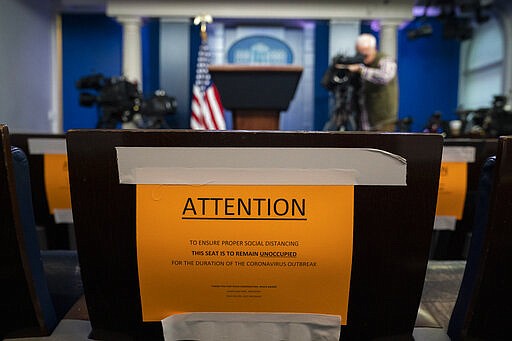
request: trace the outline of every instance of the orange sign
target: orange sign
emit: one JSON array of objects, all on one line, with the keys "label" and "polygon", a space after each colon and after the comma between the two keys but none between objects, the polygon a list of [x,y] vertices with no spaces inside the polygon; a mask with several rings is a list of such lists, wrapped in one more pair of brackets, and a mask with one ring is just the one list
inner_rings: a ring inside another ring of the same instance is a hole
[{"label": "orange sign", "polygon": [[159,321],[173,314],[187,312],[272,312],[317,313],[341,315],[342,324],[346,324],[352,259],[354,186],[249,186],[142,185],[137,186],[137,250],[143,321]]},{"label": "orange sign", "polygon": [[67,155],[63,154],[44,154],[44,177],[46,194],[50,212],[50,214],[54,214],[55,209],[70,209],[71,207],[70,189],[68,171],[68,166]]},{"label": "orange sign", "polygon": [[467,162],[442,162],[441,167],[437,204],[436,215],[441,216],[455,216],[458,220],[462,219],[467,188]]}]

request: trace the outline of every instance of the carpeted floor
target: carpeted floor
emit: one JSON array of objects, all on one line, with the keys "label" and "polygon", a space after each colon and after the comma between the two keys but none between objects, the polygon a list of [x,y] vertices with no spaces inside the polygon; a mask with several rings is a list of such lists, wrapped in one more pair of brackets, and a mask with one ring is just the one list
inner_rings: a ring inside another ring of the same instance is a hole
[{"label": "carpeted floor", "polygon": [[465,261],[429,261],[423,291],[420,307],[420,313],[426,316],[430,316],[439,327],[446,329],[448,325],[453,308],[456,301],[465,266]]},{"label": "carpeted floor", "polygon": [[[444,341],[449,339],[445,334],[456,299],[465,268],[465,261],[429,261],[425,281],[416,328],[414,334],[414,339],[422,341]],[[91,329],[84,298],[82,297],[72,308],[66,317],[59,325],[50,337],[42,338],[27,338],[21,340],[34,341],[47,341],[88,340],[87,337]]]}]

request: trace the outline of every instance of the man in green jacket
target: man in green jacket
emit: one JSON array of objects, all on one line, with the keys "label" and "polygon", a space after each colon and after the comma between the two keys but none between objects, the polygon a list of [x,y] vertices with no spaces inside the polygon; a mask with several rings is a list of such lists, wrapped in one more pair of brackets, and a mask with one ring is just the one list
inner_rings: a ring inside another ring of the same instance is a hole
[{"label": "man in green jacket", "polygon": [[397,119],[398,105],[398,95],[397,64],[392,58],[378,51],[376,47],[376,40],[374,36],[369,34],[361,34],[358,38],[356,44],[356,51],[364,56],[364,64],[350,65],[346,66],[349,70],[356,73],[360,73],[362,81],[361,98],[361,125],[363,130],[394,131]]}]

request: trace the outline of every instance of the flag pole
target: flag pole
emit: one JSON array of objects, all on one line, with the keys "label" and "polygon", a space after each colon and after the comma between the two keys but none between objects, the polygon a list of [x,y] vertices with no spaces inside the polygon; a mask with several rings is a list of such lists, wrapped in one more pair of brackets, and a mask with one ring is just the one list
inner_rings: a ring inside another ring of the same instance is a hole
[{"label": "flag pole", "polygon": [[200,25],[201,35],[201,42],[198,53],[196,68],[196,78],[193,87],[191,109],[191,118],[190,125],[192,129],[221,130],[226,130],[226,125],[224,111],[218,91],[215,85],[211,80],[208,68],[210,61],[210,55],[207,40],[207,24],[211,24],[213,20],[211,15],[205,14],[194,17],[194,25]]}]

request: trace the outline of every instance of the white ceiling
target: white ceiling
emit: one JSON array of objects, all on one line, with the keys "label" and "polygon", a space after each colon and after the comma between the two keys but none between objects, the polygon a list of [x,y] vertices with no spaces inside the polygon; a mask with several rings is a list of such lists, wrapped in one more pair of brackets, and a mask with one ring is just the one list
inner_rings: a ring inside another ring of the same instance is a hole
[{"label": "white ceiling", "polygon": [[106,6],[107,0],[60,0],[60,5],[61,11],[70,12],[85,12],[94,13],[98,12],[103,13],[106,11]]},{"label": "white ceiling", "polygon": [[186,18],[193,17],[197,15],[207,13],[217,18],[258,18],[331,19],[410,19],[412,15],[412,7],[414,2],[410,0],[273,0],[244,1],[228,0],[214,1],[168,0],[61,0],[61,7],[64,11],[93,12],[105,12],[110,16],[127,16]]}]

